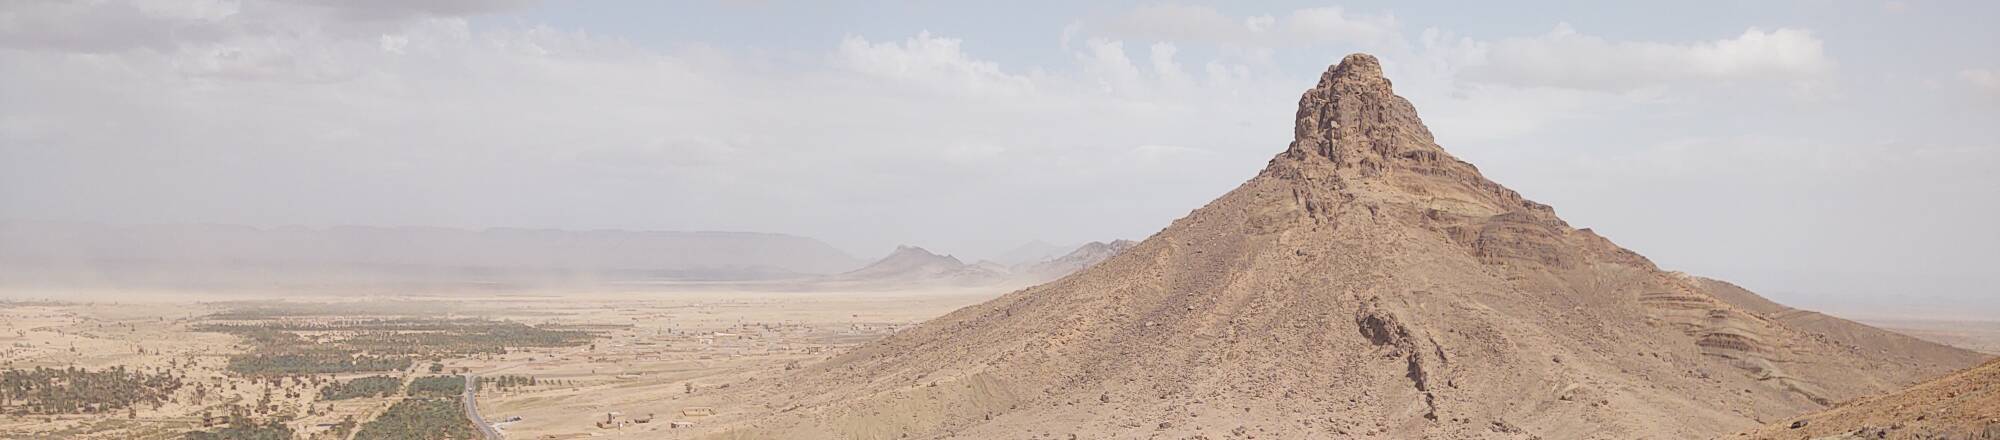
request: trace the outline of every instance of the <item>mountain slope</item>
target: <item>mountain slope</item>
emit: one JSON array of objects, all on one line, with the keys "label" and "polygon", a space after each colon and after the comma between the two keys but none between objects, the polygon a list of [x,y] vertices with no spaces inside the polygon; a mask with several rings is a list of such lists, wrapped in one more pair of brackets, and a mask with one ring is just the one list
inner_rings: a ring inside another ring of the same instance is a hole
[{"label": "mountain slope", "polygon": [[1826,411],[1779,422],[1734,438],[1773,439],[2000,439],[2000,361],[1992,361],[1981,366],[1923,383],[1895,393],[1857,400]]},{"label": "mountain slope", "polygon": [[1570,228],[1551,209],[1492,182],[1436,145],[1408,101],[1394,95],[1375,58],[1357,53],[1328,71],[1300,100],[1294,142],[1256,177],[1122,253],[1071,276],[972,306],[720,400],[737,404],[744,416],[717,434],[725,438],[1029,438],[1102,437],[1425,438],[1697,438],[1735,431],[1943,373],[1817,339],[1717,299],[1687,277],[1671,273],[1587,230]]},{"label": "mountain slope", "polygon": [[1920,368],[1931,372],[1944,371],[1985,361],[1989,356],[1972,351],[1924,340],[1822,313],[1788,307],[1771,301],[1746,289],[1724,281],[1698,277],[1693,280],[1709,295],[1774,323],[1853,351],[1871,351],[1870,356]]}]

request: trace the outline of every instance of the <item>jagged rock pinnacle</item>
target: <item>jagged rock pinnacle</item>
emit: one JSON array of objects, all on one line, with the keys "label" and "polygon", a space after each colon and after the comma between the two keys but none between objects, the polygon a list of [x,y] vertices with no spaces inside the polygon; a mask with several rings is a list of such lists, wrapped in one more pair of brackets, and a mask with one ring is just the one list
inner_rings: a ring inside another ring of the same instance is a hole
[{"label": "jagged rock pinnacle", "polygon": [[1338,64],[1331,67],[1325,75],[1329,77],[1337,77],[1364,80],[1376,80],[1387,81],[1384,77],[1379,61],[1373,56],[1363,53],[1355,53],[1347,56]]},{"label": "jagged rock pinnacle", "polygon": [[1551,222],[1559,222],[1548,207],[1522,198],[1519,194],[1486,179],[1470,164],[1457,159],[1436,143],[1432,134],[1419,118],[1415,106],[1395,93],[1378,60],[1371,55],[1356,52],[1324,72],[1316,85],[1301,95],[1296,116],[1294,141],[1266,170],[1266,174],[1287,178],[1323,179],[1335,182],[1378,179],[1397,174],[1421,176],[1438,181],[1454,181],[1489,195],[1496,206],[1536,212]]},{"label": "jagged rock pinnacle", "polygon": [[1390,81],[1384,77],[1378,60],[1371,55],[1356,53],[1348,56],[1325,72],[1317,85],[1302,95],[1296,116],[1294,140],[1287,155],[1303,160],[1326,159],[1339,169],[1358,169],[1365,175],[1379,174],[1396,162],[1407,161],[1414,165],[1434,163],[1447,155],[1436,145],[1409,102],[1394,94]]}]

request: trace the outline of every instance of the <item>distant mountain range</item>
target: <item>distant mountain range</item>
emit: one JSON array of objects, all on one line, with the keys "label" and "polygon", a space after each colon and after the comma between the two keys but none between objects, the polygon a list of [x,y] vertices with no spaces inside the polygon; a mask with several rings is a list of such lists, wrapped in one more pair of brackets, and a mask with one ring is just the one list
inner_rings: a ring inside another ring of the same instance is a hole
[{"label": "distant mountain range", "polygon": [[457,282],[536,283],[671,280],[754,280],[809,277],[842,272],[862,265],[862,261],[816,239],[773,233],[594,230],[487,229],[477,230],[424,227],[261,228],[248,226],[191,224],[123,226],[69,222],[0,222],[0,284],[164,286]]}]

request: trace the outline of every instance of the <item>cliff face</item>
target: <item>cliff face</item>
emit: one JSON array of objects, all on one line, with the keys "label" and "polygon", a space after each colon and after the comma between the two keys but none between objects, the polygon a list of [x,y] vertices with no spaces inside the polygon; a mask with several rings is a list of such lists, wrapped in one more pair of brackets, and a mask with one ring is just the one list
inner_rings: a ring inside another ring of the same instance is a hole
[{"label": "cliff face", "polygon": [[1568,227],[1552,210],[1490,180],[1437,145],[1409,102],[1395,95],[1375,58],[1357,53],[1331,68],[1300,99],[1294,141],[1254,178],[1144,241],[1080,272],[949,314],[744,393],[773,410],[721,428],[724,437],[831,438],[1102,436],[1141,432],[1166,438],[1248,436],[1282,438],[1383,436],[1393,438],[1702,438],[1745,429],[1966,366],[1960,357],[1913,359],[1840,344],[1719,300],[1692,277],[1661,271],[1648,260],[1591,232]]}]

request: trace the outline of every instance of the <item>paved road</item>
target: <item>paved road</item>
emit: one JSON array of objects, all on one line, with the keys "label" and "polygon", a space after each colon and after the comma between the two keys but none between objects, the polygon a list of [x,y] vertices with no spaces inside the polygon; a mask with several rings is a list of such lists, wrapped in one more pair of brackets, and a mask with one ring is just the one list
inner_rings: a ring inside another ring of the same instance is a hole
[{"label": "paved road", "polygon": [[503,436],[482,418],[476,404],[476,387],[478,383],[478,376],[471,374],[464,375],[466,382],[462,401],[465,407],[465,412],[468,418],[478,430],[482,439],[489,440],[503,440]]},{"label": "paved road", "polygon": [[[466,418],[472,419],[472,426],[480,427],[480,438],[487,440],[506,440],[505,436],[500,436],[500,430],[494,430],[493,424],[486,424],[486,418],[480,418],[480,404],[473,399],[478,398],[472,391],[480,382],[479,374],[466,374],[466,398],[462,398],[466,404]],[[529,363],[527,359],[501,368],[491,368],[483,372],[498,372]],[[563,355],[576,354],[589,349],[579,346],[575,349]]]}]

